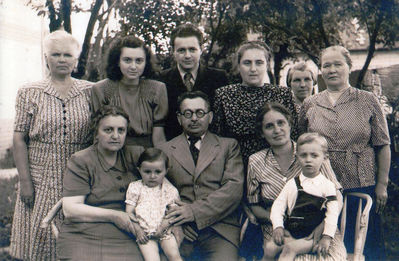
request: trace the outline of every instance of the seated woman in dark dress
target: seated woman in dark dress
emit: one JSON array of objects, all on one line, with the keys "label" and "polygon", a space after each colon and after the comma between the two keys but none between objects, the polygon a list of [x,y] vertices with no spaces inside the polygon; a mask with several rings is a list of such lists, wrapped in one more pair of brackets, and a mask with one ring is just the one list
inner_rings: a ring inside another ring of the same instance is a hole
[{"label": "seated woman in dark dress", "polygon": [[133,224],[125,210],[125,193],[129,183],[140,178],[135,163],[144,148],[139,146],[124,146],[129,120],[127,115],[120,107],[110,106],[103,106],[94,115],[92,124],[95,135],[94,144],[88,148],[73,154],[68,163],[64,177],[63,198],[63,209],[65,220],[61,227],[57,245],[58,259],[63,260],[143,260],[135,240]]}]

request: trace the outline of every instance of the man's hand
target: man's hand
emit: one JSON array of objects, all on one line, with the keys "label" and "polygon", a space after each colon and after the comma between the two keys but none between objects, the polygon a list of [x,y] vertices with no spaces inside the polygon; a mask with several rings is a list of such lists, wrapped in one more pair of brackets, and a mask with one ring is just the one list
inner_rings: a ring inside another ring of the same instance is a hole
[{"label": "man's hand", "polygon": [[191,208],[190,204],[185,203],[180,201],[176,201],[177,206],[173,206],[169,208],[168,214],[164,217],[169,220],[171,221],[168,221],[176,226],[177,226],[181,225],[185,223],[194,221],[194,214]]},{"label": "man's hand", "polygon": [[273,239],[275,243],[279,246],[283,245],[284,243],[284,229],[283,227],[279,227],[273,230]]},{"label": "man's hand", "polygon": [[197,240],[198,236],[197,232],[190,226],[188,225],[184,225],[183,227],[183,231],[186,239],[190,241],[191,242],[195,242],[193,241]]}]

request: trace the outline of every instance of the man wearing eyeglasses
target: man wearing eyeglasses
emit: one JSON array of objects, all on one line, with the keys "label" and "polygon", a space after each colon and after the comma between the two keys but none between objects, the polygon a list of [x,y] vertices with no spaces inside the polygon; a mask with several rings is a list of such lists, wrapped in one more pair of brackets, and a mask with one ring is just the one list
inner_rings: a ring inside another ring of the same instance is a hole
[{"label": "man wearing eyeglasses", "polygon": [[179,191],[181,202],[177,202],[177,206],[171,207],[166,217],[171,224],[182,225],[185,236],[180,248],[180,253],[185,260],[237,260],[240,228],[238,207],[242,198],[244,178],[242,158],[237,141],[233,139],[220,137],[208,131],[208,127],[212,120],[213,115],[207,95],[200,91],[183,93],[178,99],[179,109],[177,113],[178,121],[182,127],[183,133],[160,147],[169,156],[169,164],[168,179],[176,186]]},{"label": "man wearing eyeglasses", "polygon": [[190,23],[186,23],[178,26],[173,31],[170,39],[171,53],[176,63],[174,66],[161,72],[160,80],[166,84],[168,98],[169,110],[165,125],[165,137],[169,140],[179,135],[182,130],[176,119],[177,101],[178,96],[187,91],[201,90],[209,96],[212,105],[215,90],[220,87],[228,85],[226,71],[209,67],[205,64],[200,63],[202,52],[203,38],[203,34],[197,27]]}]

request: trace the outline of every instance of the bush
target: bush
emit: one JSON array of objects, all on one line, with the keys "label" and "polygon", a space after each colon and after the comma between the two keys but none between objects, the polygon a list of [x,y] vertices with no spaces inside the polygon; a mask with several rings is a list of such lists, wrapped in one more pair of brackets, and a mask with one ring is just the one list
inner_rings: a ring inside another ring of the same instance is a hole
[{"label": "bush", "polygon": [[0,169],[6,169],[15,168],[16,166],[13,157],[12,148],[8,148],[6,151],[5,157],[2,159],[0,159]]},{"label": "bush", "polygon": [[[16,190],[18,179],[17,175],[13,177],[9,178],[1,179],[0,186],[0,247],[4,247],[9,245],[10,241],[11,228],[12,222],[15,203],[16,197]],[[0,260],[4,260],[1,257]]]}]

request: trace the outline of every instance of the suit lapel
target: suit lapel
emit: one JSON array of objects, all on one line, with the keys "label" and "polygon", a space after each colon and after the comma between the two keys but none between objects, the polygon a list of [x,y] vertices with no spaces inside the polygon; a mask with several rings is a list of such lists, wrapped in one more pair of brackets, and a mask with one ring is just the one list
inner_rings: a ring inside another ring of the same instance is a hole
[{"label": "suit lapel", "polygon": [[190,152],[188,142],[184,134],[182,134],[177,137],[175,142],[171,146],[173,150],[172,153],[174,157],[180,164],[184,169],[192,175],[194,175],[195,171],[195,167],[193,159]]},{"label": "suit lapel", "polygon": [[172,75],[171,80],[174,81],[178,89],[178,93],[182,93],[187,91],[187,88],[184,83],[182,79],[179,71],[177,67],[178,66],[174,67],[173,72],[172,70]]},{"label": "suit lapel", "polygon": [[203,172],[205,168],[209,166],[209,165],[217,155],[219,151],[219,143],[216,138],[214,134],[208,132],[201,143],[201,147],[197,164],[195,170],[195,174],[194,179],[197,179],[199,175]]}]

